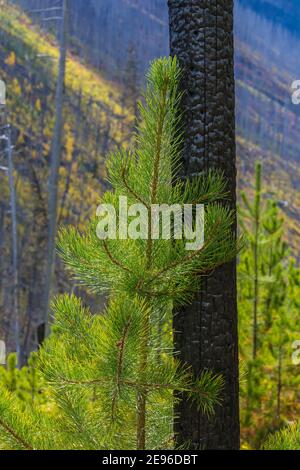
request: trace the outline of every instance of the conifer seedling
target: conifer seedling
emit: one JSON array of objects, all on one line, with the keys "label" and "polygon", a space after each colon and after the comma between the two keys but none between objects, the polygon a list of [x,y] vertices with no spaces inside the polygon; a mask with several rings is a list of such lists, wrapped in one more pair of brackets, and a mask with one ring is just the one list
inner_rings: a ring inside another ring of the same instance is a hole
[{"label": "conifer seedling", "polygon": [[[96,231],[99,220],[96,216],[82,234],[74,227],[61,229],[58,244],[60,254],[76,281],[97,294],[108,296],[107,309],[99,315],[93,315],[74,294],[58,297],[53,303],[53,318],[52,333],[39,352],[40,367],[50,387],[57,410],[55,416],[42,414],[40,410],[20,414],[16,405],[7,395],[0,397],[0,443],[14,449],[32,448],[37,449],[59,448],[68,449],[163,449],[173,447],[173,402],[184,396],[196,402],[201,413],[213,413],[214,406],[221,404],[222,377],[213,375],[213,371],[204,371],[196,377],[189,366],[180,362],[172,346],[171,313],[174,306],[188,303],[198,289],[203,275],[208,276],[211,270],[235,257],[240,245],[233,233],[235,213],[226,206],[226,182],[221,173],[200,174],[187,181],[180,179],[180,149],[182,137],[179,108],[181,96],[178,90],[180,72],[176,59],[163,58],[153,62],[147,77],[147,86],[132,150],[118,150],[108,158],[107,167],[112,190],[104,194],[101,204],[111,204],[117,212],[117,224],[121,224],[121,215],[118,211],[120,197],[127,197],[128,204],[140,204],[149,209],[154,205],[204,205],[204,243],[195,251],[186,251],[186,238],[152,238],[152,218],[147,221],[148,237],[133,239],[110,238],[100,239]],[[177,229],[173,222],[173,235]]]}]

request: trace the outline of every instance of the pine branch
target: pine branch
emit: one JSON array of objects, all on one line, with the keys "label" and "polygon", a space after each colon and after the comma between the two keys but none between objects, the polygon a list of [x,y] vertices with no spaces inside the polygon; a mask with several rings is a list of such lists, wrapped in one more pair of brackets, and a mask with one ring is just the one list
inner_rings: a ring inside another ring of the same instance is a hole
[{"label": "pine branch", "polygon": [[112,263],[116,265],[118,267],[122,269],[122,270],[130,273],[130,269],[123,265],[121,262],[114,258],[108,247],[107,243],[104,239],[103,241],[103,245],[105,252]]},{"label": "pine branch", "polygon": [[132,189],[127,181],[126,176],[126,171],[125,167],[124,167],[121,173],[122,179],[123,182],[125,187],[132,196],[138,201],[142,204],[149,210],[150,210],[150,208],[146,201],[144,200]]},{"label": "pine branch", "polygon": [[27,442],[20,436],[0,417],[0,427],[2,427],[4,431],[10,435],[16,442],[19,445],[25,450],[34,450],[28,442]]}]

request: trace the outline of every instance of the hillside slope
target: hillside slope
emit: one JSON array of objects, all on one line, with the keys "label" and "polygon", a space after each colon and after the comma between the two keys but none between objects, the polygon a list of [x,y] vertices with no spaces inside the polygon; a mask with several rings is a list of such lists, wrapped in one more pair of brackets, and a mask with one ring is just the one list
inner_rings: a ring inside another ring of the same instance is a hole
[{"label": "hillside slope", "polygon": [[[263,159],[268,186],[267,191],[275,190],[280,204],[288,216],[289,242],[299,254],[300,217],[299,200],[300,174],[299,168],[300,156],[300,106],[291,105],[291,85],[294,80],[299,79],[298,58],[300,47],[300,30],[298,26],[300,14],[299,0],[236,0],[235,5],[236,87],[237,105],[236,109],[238,156],[241,184],[249,186],[255,159]],[[73,41],[73,48],[93,64],[105,72],[108,77],[116,77],[120,82],[124,81],[124,71],[126,67],[130,45],[135,48],[135,58],[140,77],[142,77],[150,59],[168,53],[168,19],[167,2],[163,0],[101,0],[77,0],[72,3],[71,13]],[[15,0],[27,8],[50,5],[52,0]]]},{"label": "hillside slope", "polygon": [[[41,317],[40,309],[43,286],[46,243],[45,227],[47,215],[47,180],[54,111],[53,104],[58,52],[54,38],[40,31],[21,10],[14,8],[7,2],[2,2],[0,13],[0,75],[8,84],[8,109],[13,128],[17,177],[19,226],[21,309],[24,315],[25,349],[29,349]],[[274,193],[287,216],[288,239],[295,252],[299,254],[300,218],[300,179],[299,160],[300,108],[290,104],[290,83],[294,78],[291,71],[281,68],[276,56],[276,51],[259,48],[260,35],[250,33],[254,23],[261,28],[266,20],[247,10],[248,29],[244,27],[237,13],[236,59],[237,109],[237,140],[239,184],[250,192],[254,163],[259,157],[264,163],[267,184],[266,191]],[[103,187],[105,154],[113,147],[121,145],[128,140],[128,129],[132,127],[132,117],[125,108],[124,91],[120,85],[105,78],[95,69],[88,67],[75,55],[73,46],[73,55],[69,55],[67,63],[66,97],[63,156],[60,172],[60,197],[59,222],[81,225],[94,213]],[[0,333],[7,331],[11,316],[10,229],[7,181],[4,174],[0,172],[0,220],[4,221],[0,226],[0,316],[1,320]],[[137,15],[146,16],[150,26],[155,9],[151,13],[139,10],[144,1],[130,1],[129,8],[135,10]],[[72,289],[58,264],[57,271],[58,289]]]},{"label": "hillside slope", "polygon": [[300,20],[300,11],[299,4],[298,0],[239,0],[240,3],[246,7],[250,7],[258,14],[268,19],[271,18],[278,24],[279,24],[284,28],[299,37],[300,35],[300,30],[299,26]]},{"label": "hillside slope", "polygon": [[[54,95],[58,52],[54,39],[38,30],[21,11],[2,2],[0,13],[0,77],[7,83],[8,113],[13,129],[14,156],[18,197],[19,256],[21,303],[20,310],[23,314],[24,348],[29,349],[37,326],[41,320],[40,306],[43,287],[46,240],[45,228],[47,219],[47,185],[54,114]],[[121,94],[118,86],[104,79],[92,69],[86,67],[74,57],[69,56],[67,63],[64,137],[59,186],[59,223],[80,225],[95,213],[103,187],[105,174],[104,157],[110,149],[123,143],[128,134],[127,127],[131,120],[121,105]],[[10,222],[8,183],[5,173],[0,172],[0,336],[5,338],[11,319]],[[57,266],[57,287],[67,289],[71,288]],[[5,158],[1,152],[0,165],[5,165]]]},{"label": "hillside slope", "polygon": [[[236,115],[239,173],[240,184],[249,186],[255,159],[261,159],[264,165],[264,173],[267,184],[266,190],[269,195],[273,194],[286,214],[288,230],[287,237],[297,256],[299,256],[300,216],[300,107],[293,104],[291,98],[291,86],[293,81],[298,78],[298,53],[300,42],[286,30],[261,16],[251,9],[240,6],[236,11],[235,21],[236,27]],[[288,49],[290,54],[285,54]]]}]

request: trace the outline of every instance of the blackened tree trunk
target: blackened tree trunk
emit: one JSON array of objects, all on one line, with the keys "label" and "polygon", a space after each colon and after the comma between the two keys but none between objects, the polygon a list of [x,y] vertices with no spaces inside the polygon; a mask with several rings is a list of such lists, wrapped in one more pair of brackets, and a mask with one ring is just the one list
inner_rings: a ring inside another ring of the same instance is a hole
[{"label": "blackened tree trunk", "polygon": [[[223,170],[229,182],[230,196],[230,204],[235,208],[236,200],[235,131],[235,106],[233,40],[233,0],[169,0],[171,54],[176,55],[183,70],[182,84],[186,91],[182,102],[185,124],[185,137],[183,153],[185,175],[192,175],[211,168]],[[175,426],[178,444],[189,443],[190,449],[239,449],[239,402],[236,279],[236,262],[231,262],[218,269],[211,275],[203,280],[202,287],[193,304],[174,314],[175,347],[179,352],[182,360],[192,365],[196,375],[206,369],[223,374],[225,381],[222,406],[217,407],[215,416],[209,419],[197,412],[196,408],[187,400],[183,400],[175,411],[178,415]]]}]

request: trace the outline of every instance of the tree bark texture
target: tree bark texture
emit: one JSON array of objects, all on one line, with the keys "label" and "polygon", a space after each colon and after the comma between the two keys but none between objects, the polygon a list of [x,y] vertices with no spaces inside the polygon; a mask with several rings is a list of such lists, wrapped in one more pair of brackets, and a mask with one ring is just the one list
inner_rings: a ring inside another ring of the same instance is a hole
[{"label": "tree bark texture", "polygon": [[[190,176],[209,169],[222,169],[228,181],[231,207],[236,207],[235,124],[234,58],[233,53],[233,0],[169,0],[171,55],[176,55],[183,71],[182,86],[185,92],[182,102],[185,131],[183,154],[183,175]],[[225,380],[222,406],[217,406],[215,416],[211,418],[204,417],[188,400],[183,400],[176,408],[175,432],[178,444],[188,443],[190,449],[239,449],[239,405],[237,315],[236,280],[236,262],[233,261],[219,268],[208,277],[203,278],[201,289],[192,305],[187,306],[174,314],[175,347],[184,362],[191,364],[196,375],[206,369],[222,374]],[[233,228],[236,232],[236,223]]]}]

